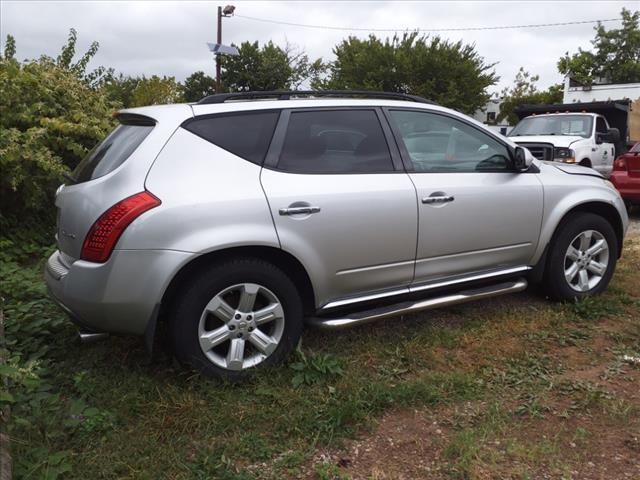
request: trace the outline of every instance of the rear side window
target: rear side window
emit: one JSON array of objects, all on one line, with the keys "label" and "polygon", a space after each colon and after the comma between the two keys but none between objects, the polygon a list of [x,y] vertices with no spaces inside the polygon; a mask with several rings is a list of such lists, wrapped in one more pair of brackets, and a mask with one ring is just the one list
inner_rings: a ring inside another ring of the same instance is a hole
[{"label": "rear side window", "polygon": [[269,111],[265,112],[249,112],[225,115],[217,115],[209,117],[203,117],[190,120],[183,125],[185,129],[218,146],[238,156],[258,165],[262,165],[271,141],[279,115],[279,111]]},{"label": "rear side window", "polygon": [[153,125],[133,124],[121,124],[114,129],[104,140],[94,147],[78,165],[71,175],[71,179],[76,183],[86,182],[103,176],[114,170],[124,162],[144,140],[153,128]]},{"label": "rear side window", "polygon": [[300,111],[291,113],[280,157],[277,165],[278,169],[296,173],[324,173],[329,174],[390,172],[394,170],[389,149],[375,110],[340,110],[324,111]]}]

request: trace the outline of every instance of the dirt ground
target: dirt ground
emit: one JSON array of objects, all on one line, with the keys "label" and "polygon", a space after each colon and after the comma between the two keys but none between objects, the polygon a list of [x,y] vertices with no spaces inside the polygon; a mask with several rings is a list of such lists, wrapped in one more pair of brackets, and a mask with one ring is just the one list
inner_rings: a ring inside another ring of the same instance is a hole
[{"label": "dirt ground", "polygon": [[[541,397],[539,411],[514,419],[511,398],[500,399],[501,409],[508,411],[511,419],[503,422],[490,418],[491,406],[483,402],[473,402],[416,409],[398,409],[387,412],[373,426],[340,449],[318,453],[303,471],[304,478],[360,479],[370,480],[534,478],[583,479],[640,479],[640,420],[637,413],[640,409],[640,366],[620,364],[620,354],[611,340],[612,334],[622,327],[619,323],[604,318],[597,324],[596,333],[583,345],[556,348],[552,355],[557,361],[570,367],[552,378],[553,387]],[[635,240],[627,248],[636,249],[640,238],[640,207],[630,213],[631,222],[627,235]],[[330,474],[318,474],[318,465],[331,465]],[[631,417],[624,417],[625,408],[633,408]],[[474,433],[468,438],[464,438],[464,431]],[[632,340],[632,344],[640,345],[640,340]]]}]

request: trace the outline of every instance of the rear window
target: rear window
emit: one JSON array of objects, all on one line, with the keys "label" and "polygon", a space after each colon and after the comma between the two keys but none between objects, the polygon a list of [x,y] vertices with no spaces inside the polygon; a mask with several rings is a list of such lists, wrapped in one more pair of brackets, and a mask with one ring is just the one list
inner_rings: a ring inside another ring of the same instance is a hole
[{"label": "rear window", "polygon": [[81,183],[101,177],[113,171],[125,161],[143,141],[153,128],[153,125],[127,124],[121,124],[114,129],[104,140],[94,147],[78,165],[69,178],[75,183]]},{"label": "rear window", "polygon": [[279,111],[261,111],[259,112],[246,112],[230,114],[219,114],[214,116],[195,118],[186,122],[183,127],[189,131],[233,154],[258,165],[262,165],[271,141],[279,115]]},{"label": "rear window", "polygon": [[320,173],[329,174],[390,172],[394,170],[390,154],[381,125],[374,110],[323,110],[321,111],[298,111],[291,114],[277,168],[285,171],[297,173]]}]

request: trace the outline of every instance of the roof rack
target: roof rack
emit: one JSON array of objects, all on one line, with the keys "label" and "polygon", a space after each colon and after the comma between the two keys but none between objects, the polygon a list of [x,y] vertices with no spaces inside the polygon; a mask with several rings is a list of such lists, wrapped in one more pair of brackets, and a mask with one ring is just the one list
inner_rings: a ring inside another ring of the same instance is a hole
[{"label": "roof rack", "polygon": [[297,97],[335,97],[342,98],[357,97],[400,100],[411,101],[419,103],[434,104],[436,103],[419,96],[394,92],[369,91],[363,90],[294,90],[290,91],[256,91],[214,94],[203,98],[196,104],[215,104],[224,103],[230,100],[241,100],[264,99],[273,98],[277,100],[288,100]]}]

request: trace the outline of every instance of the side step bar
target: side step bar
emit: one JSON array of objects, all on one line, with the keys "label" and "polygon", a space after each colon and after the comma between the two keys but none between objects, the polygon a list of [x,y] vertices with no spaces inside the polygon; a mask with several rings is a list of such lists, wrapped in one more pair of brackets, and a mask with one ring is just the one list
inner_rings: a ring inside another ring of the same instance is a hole
[{"label": "side step bar", "polygon": [[523,278],[515,280],[474,289],[464,290],[454,294],[414,301],[410,301],[354,313],[340,318],[313,317],[307,320],[310,325],[327,330],[341,329],[386,318],[431,309],[449,306],[510,293],[521,292],[527,288],[527,281]]}]

